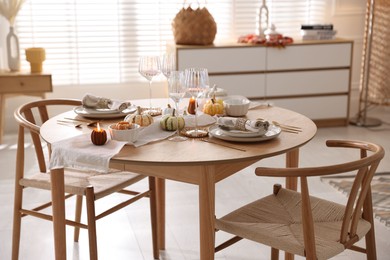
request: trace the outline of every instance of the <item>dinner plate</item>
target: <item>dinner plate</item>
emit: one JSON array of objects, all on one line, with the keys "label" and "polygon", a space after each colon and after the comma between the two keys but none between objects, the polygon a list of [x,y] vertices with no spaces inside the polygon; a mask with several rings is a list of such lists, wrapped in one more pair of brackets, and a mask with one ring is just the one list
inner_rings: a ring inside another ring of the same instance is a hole
[{"label": "dinner plate", "polygon": [[230,136],[226,134],[223,130],[221,130],[219,126],[215,125],[210,127],[209,130],[209,134],[214,137],[224,140],[228,141],[241,142],[259,142],[269,140],[277,137],[281,132],[281,131],[280,127],[270,124],[268,130],[264,135],[252,137],[244,137]]},{"label": "dinner plate", "polygon": [[137,107],[133,105],[129,107],[122,111],[113,110],[107,109],[94,109],[86,108],[82,106],[79,106],[74,108],[74,112],[79,115],[84,117],[100,119],[117,118],[123,117],[136,111]]},{"label": "dinner plate", "polygon": [[233,137],[238,137],[242,138],[255,137],[263,136],[264,135],[264,131],[261,132],[245,131],[233,129],[224,129],[224,128],[219,126],[220,130],[226,135]]}]

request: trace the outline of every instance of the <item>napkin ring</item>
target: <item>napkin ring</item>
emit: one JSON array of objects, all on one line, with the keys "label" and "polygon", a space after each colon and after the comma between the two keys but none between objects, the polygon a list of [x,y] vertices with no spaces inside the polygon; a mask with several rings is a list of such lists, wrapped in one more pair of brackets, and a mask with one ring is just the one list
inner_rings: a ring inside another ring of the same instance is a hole
[{"label": "napkin ring", "polygon": [[240,118],[236,119],[236,120],[234,128],[240,130],[246,130],[246,129],[245,125],[248,120],[244,118]]}]

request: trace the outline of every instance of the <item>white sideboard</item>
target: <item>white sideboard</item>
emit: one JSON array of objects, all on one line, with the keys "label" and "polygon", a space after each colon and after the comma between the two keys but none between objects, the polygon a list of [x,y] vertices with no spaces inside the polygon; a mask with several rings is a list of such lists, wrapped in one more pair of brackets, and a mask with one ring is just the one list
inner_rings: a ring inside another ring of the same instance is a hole
[{"label": "white sideboard", "polygon": [[340,126],[348,124],[348,120],[350,96],[350,84],[352,60],[353,41],[338,39],[326,41],[302,41],[296,42],[283,48],[267,47],[256,45],[240,44],[236,43],[205,46],[176,45],[170,47],[175,49],[177,61],[177,69],[181,70],[191,67],[206,67],[209,72],[211,85],[216,84],[221,88],[226,89],[230,95],[243,95],[252,100],[266,100],[274,105],[290,109],[305,115],[314,120],[319,127],[326,126]]}]

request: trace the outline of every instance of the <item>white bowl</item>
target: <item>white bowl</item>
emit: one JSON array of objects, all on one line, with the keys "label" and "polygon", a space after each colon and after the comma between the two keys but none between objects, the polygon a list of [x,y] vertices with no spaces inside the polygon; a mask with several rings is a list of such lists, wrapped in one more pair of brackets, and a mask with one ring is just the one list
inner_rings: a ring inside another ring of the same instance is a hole
[{"label": "white bowl", "polygon": [[109,126],[109,131],[112,139],[115,140],[120,141],[124,141],[130,143],[134,143],[138,138],[139,133],[141,129],[139,124],[132,124],[132,128],[131,129],[121,130],[115,129],[116,124],[113,124]]},{"label": "white bowl", "polygon": [[232,116],[243,116],[247,114],[249,108],[250,102],[248,99],[244,98],[235,98],[231,99],[227,99],[223,101],[225,109],[227,115]]}]

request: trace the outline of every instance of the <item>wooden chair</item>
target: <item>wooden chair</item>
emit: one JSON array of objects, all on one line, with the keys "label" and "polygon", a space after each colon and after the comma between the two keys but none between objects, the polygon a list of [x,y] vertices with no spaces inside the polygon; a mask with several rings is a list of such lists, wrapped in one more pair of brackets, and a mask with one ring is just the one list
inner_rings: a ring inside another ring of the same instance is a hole
[{"label": "wooden chair", "polygon": [[[227,241],[216,248],[216,252],[244,238],[267,245],[272,247],[271,259],[279,259],[279,249],[293,254],[304,256],[308,259],[328,259],[342,252],[347,248],[367,254],[367,259],[376,259],[375,241],[372,202],[370,184],[379,163],[384,156],[384,151],[381,146],[367,142],[357,141],[326,141],[327,147],[339,147],[360,149],[360,159],[354,161],[328,166],[305,168],[269,168],[257,167],[255,173],[259,176],[286,177],[300,177],[301,192],[284,189],[279,185],[275,185],[273,194],[246,205],[216,220],[216,228],[235,235],[235,237]],[[308,186],[307,177],[329,175],[349,172],[356,172],[355,179],[346,205],[341,205],[337,203],[310,196]],[[358,241],[365,236],[366,244],[366,249],[353,245]]]},{"label": "wooden chair", "polygon": [[[155,181],[153,177],[149,177],[149,186],[148,190],[141,192],[137,192],[123,189],[125,188],[145,178],[146,177],[134,173],[115,170],[110,170],[109,174],[101,174],[94,172],[83,172],[70,169],[64,169],[64,176],[66,199],[76,194],[76,201],[75,220],[66,220],[66,224],[75,227],[74,232],[74,241],[77,242],[79,238],[79,229],[83,228],[88,230],[90,259],[98,259],[96,229],[95,221],[112,213],[144,197],[150,197],[150,204],[153,250],[153,255],[155,259],[159,258],[157,239],[157,223],[156,206]],[[23,190],[28,187],[46,190],[51,190],[50,173],[47,171],[44,154],[40,138],[40,127],[37,122],[41,124],[49,119],[49,113],[48,108],[67,106],[70,108],[81,105],[81,101],[69,99],[47,99],[28,103],[22,106],[15,111],[14,116],[19,125],[16,165],[13,233],[12,259],[15,260],[19,258],[19,252],[21,225],[21,218],[27,216],[32,216],[52,221],[53,216],[40,211],[52,205],[51,201],[41,205],[32,209],[27,209],[23,207]],[[25,130],[31,133],[32,140],[34,144],[40,171],[30,177],[24,176]],[[95,213],[95,201],[116,192],[129,195],[130,198],[97,215]],[[81,223],[82,201],[84,196],[86,197],[87,219],[87,224]]]}]

